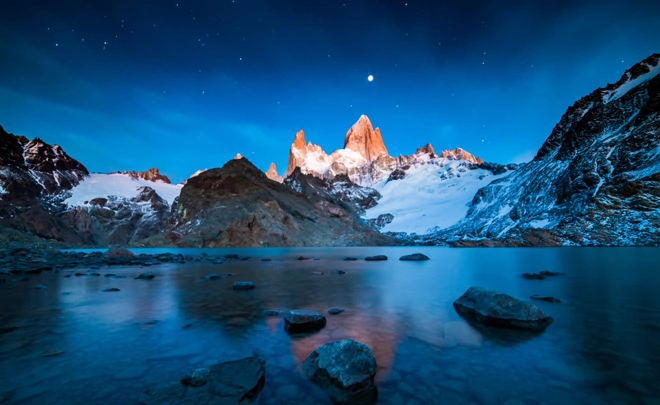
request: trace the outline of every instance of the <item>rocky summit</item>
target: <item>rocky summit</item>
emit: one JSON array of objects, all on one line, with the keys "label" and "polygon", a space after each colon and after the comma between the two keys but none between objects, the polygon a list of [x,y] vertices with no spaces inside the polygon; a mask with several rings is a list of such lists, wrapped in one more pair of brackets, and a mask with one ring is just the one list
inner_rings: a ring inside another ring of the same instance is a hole
[{"label": "rocky summit", "polygon": [[173,208],[170,224],[163,232],[142,242],[146,246],[172,245],[177,246],[213,247],[232,246],[239,247],[262,246],[308,246],[379,245],[397,243],[393,239],[377,232],[360,220],[357,206],[341,200],[339,196],[331,192],[323,180],[297,173],[282,184],[273,181],[246,159],[231,159],[222,168],[208,170],[188,180]]}]

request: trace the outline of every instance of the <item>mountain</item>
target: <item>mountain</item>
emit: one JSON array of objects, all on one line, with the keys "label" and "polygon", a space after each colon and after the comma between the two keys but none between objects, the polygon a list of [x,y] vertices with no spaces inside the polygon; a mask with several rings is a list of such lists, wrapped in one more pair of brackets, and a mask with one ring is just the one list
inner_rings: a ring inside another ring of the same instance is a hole
[{"label": "mountain", "polygon": [[350,176],[352,170],[382,156],[388,156],[379,129],[374,129],[368,117],[362,115],[358,120],[348,131],[345,136],[344,148],[335,151],[329,155],[323,151],[320,146],[305,142],[304,132],[301,130],[297,132],[290,149],[287,170],[284,177],[292,173],[298,166],[302,173],[311,174],[320,178],[331,178],[340,174],[346,174]]},{"label": "mountain", "polygon": [[0,126],[0,228],[23,232],[28,240],[30,236],[82,245],[129,244],[157,233],[167,224],[171,204],[179,192],[181,185],[171,185],[169,179],[154,168],[141,172],[134,171],[110,174],[90,174],[83,164],[70,157],[58,145],[50,145],[37,138],[30,141],[26,137],[9,134]]},{"label": "mountain", "polygon": [[57,145],[50,145],[38,138],[30,140],[23,136],[18,136],[8,133],[0,125],[0,226],[17,230],[40,238],[63,240],[81,243],[81,238],[61,223],[53,214],[56,210],[57,195],[78,185],[83,178],[89,174],[86,168],[79,162],[69,156]]},{"label": "mountain", "polygon": [[660,54],[654,54],[626,71],[618,82],[596,90],[568,108],[533,160],[508,176],[493,182],[476,193],[465,218],[454,225],[433,234],[427,240],[448,241],[461,245],[484,244],[478,240],[494,240],[498,243],[520,245],[660,245],[660,171]]},{"label": "mountain", "polygon": [[143,239],[159,233],[167,225],[172,205],[180,192],[182,185],[172,185],[167,177],[160,174],[157,168],[153,168],[143,172],[129,172],[105,174],[92,174],[85,178],[75,187],[69,191],[63,193],[62,210],[58,215],[68,228],[73,230],[84,239],[86,243],[98,245],[127,245],[137,243]]},{"label": "mountain", "polygon": [[294,171],[283,184],[273,181],[246,159],[231,159],[221,168],[208,170],[188,180],[181,190],[180,196],[174,207],[170,223],[165,232],[143,241],[144,246],[158,246],[167,245],[204,247],[293,246],[329,246],[394,244],[398,242],[371,229],[360,220],[357,205],[341,200],[341,191],[331,192],[326,180],[303,174],[298,170]]},{"label": "mountain", "polygon": [[[343,148],[327,155],[320,146],[305,142],[304,132],[299,130],[290,149],[287,173],[291,173],[296,169],[319,178],[331,180],[342,175],[348,181],[377,192],[373,205],[365,209],[362,214],[368,223],[384,232],[403,234],[427,234],[453,225],[465,217],[470,203],[477,191],[492,181],[507,175],[518,166],[488,163],[460,148],[443,150],[438,156],[430,142],[419,148],[412,155],[395,157],[389,156],[379,129],[374,129],[368,118],[362,115],[346,134]],[[275,175],[270,168],[271,178]]]}]

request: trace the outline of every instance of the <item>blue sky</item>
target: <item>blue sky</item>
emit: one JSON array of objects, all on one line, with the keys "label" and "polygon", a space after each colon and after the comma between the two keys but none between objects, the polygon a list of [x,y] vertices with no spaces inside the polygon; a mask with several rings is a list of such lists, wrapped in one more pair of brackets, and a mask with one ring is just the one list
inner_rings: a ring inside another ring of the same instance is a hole
[{"label": "blue sky", "polygon": [[0,3],[0,123],[7,131],[58,144],[94,172],[158,168],[178,183],[198,169],[219,167],[239,152],[264,171],[274,161],[280,173],[286,168],[288,150],[297,130],[304,129],[308,141],[321,145],[328,153],[343,146],[344,133],[364,113],[381,131],[390,155],[408,154],[429,141],[437,150],[461,147],[488,161],[504,163],[531,159],[570,104],[597,88],[618,80],[624,70],[660,49],[660,5],[653,1],[384,1],[228,0],[210,1],[64,1],[6,0]]}]

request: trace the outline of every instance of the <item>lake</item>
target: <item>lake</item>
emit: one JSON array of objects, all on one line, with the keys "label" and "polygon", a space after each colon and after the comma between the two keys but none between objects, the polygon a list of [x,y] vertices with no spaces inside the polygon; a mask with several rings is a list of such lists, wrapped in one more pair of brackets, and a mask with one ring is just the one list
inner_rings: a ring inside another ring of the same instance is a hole
[{"label": "lake", "polygon": [[[100,267],[99,274],[114,272],[127,278],[91,277],[64,277],[74,271],[48,272],[32,276],[30,282],[0,284],[0,328],[17,327],[13,332],[0,334],[0,402],[31,404],[135,404],[144,390],[179,378],[198,367],[257,354],[266,361],[266,384],[260,396],[260,404],[330,404],[324,392],[301,375],[300,364],[317,346],[349,337],[370,345],[377,359],[378,403],[387,404],[653,404],[660,403],[660,252],[658,248],[527,248],[459,249],[428,247],[372,247],[367,248],[137,249],[133,252],[223,255],[233,253],[250,258],[215,264],[208,262],[167,263],[148,267]],[[555,319],[543,333],[474,328],[453,311],[452,303],[472,285],[498,290],[536,305]],[[311,309],[326,314],[327,327],[314,334],[288,336],[282,317],[266,317],[263,310]],[[559,271],[567,274],[542,280],[522,279],[522,272]],[[422,252],[432,259],[425,262],[401,262],[400,255]],[[232,291],[233,281],[254,281],[256,288],[250,291]],[[555,303],[530,300],[532,294],[555,296],[563,302]],[[387,254],[388,262],[365,262],[365,255]],[[142,271],[154,271],[154,280],[132,279]],[[340,315],[327,315],[332,306],[346,309]],[[208,281],[205,276],[216,272],[226,277]],[[42,290],[27,290],[34,283],[47,286]],[[120,292],[101,292],[110,287],[120,288]],[[296,261],[301,254],[314,260]],[[344,261],[349,255],[361,260]]]}]

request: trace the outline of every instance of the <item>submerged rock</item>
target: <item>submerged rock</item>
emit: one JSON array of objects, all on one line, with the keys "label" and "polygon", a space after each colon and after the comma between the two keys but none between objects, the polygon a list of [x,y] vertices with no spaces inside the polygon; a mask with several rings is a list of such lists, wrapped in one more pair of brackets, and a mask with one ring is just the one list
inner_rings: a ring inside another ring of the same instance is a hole
[{"label": "submerged rock", "polygon": [[233,290],[251,290],[255,288],[255,284],[253,282],[249,281],[239,281],[233,283]]},{"label": "submerged rock", "polygon": [[349,339],[341,341],[328,343],[316,349],[303,363],[303,371],[308,378],[325,390],[333,402],[348,404],[370,404],[375,403],[377,391],[373,380],[377,370],[376,360],[372,351],[366,344]]},{"label": "submerged rock", "polygon": [[118,288],[107,288],[101,291],[105,292],[118,292],[121,290]]},{"label": "submerged rock", "polygon": [[205,277],[208,280],[212,280],[221,279],[222,277],[221,275],[217,274],[210,274]]},{"label": "submerged rock", "polygon": [[326,325],[326,319],[324,315],[315,311],[305,310],[289,310],[284,315],[285,325],[284,327],[286,331],[292,334],[313,332],[322,328]]},{"label": "submerged rock", "polygon": [[372,256],[369,256],[365,258],[365,261],[384,261],[388,260],[388,257],[385,255],[376,255]]},{"label": "submerged rock", "polygon": [[555,303],[561,303],[561,300],[551,296],[543,296],[537,295],[533,295],[529,297],[532,299],[541,300],[543,301]]},{"label": "submerged rock", "polygon": [[540,308],[522,301],[503,293],[478,287],[470,287],[460,298],[453,303],[455,310],[462,316],[469,318],[487,326],[539,331],[545,329],[552,321],[551,317],[542,312]]},{"label": "submerged rock", "polygon": [[145,272],[140,274],[134,279],[151,279],[155,278],[155,276],[153,272]]},{"label": "submerged rock", "polygon": [[209,367],[197,369],[183,377],[180,382],[173,383],[148,390],[140,397],[140,403],[144,405],[169,404],[245,404],[254,403],[258,398],[259,391],[263,388],[265,381],[265,361],[255,357],[217,364]]},{"label": "submerged rock", "polygon": [[346,310],[342,308],[332,308],[328,310],[328,313],[331,315],[335,315],[343,313]]},{"label": "submerged rock", "polygon": [[429,257],[423,254],[419,253],[415,253],[413,254],[401,256],[399,260],[404,261],[421,261],[430,260]]}]

